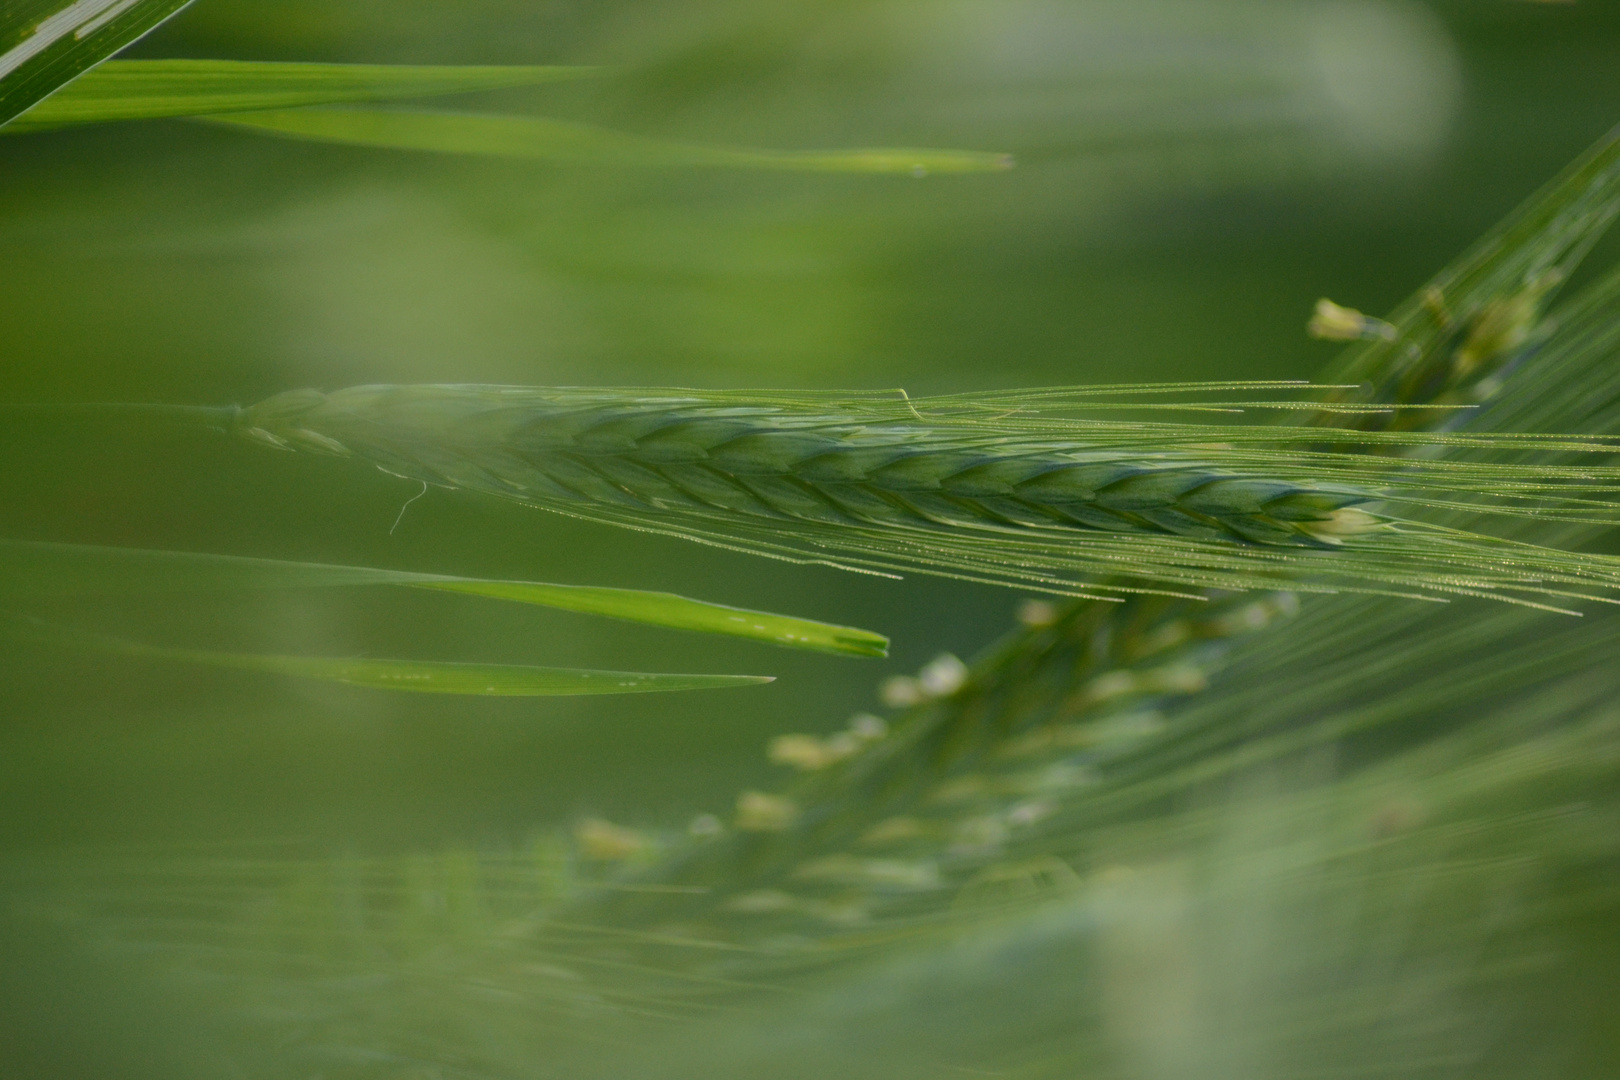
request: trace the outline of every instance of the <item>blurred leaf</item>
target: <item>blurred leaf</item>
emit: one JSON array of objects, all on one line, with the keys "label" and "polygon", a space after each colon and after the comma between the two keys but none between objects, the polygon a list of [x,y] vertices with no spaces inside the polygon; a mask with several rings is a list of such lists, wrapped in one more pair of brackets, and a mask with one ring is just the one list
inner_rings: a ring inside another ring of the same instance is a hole
[{"label": "blurred leaf", "polygon": [[671,628],[740,637],[789,647],[859,656],[885,656],[888,639],[869,631],[693,600],[670,593],[515,581],[500,581],[364,567],[341,566],[185,552],[0,540],[0,595],[43,596],[260,589],[311,588],[357,585],[402,585],[489,597]]},{"label": "blurred leaf", "polygon": [[203,119],[295,138],[381,148],[418,150],[573,163],[625,166],[745,168],[788,171],[910,174],[986,172],[1010,168],[1013,159],[1007,154],[973,151],[885,148],[815,151],[780,151],[686,144],[643,137],[586,125],[538,117],[394,109],[322,108],[268,111]]},{"label": "blurred leaf", "polygon": [[111,61],[84,76],[7,125],[5,133],[21,133],[89,123],[272,109],[350,101],[372,101],[477,91],[586,77],[598,70],[590,67],[548,66],[411,66],[254,62],[221,60],[161,60],[153,61]]},{"label": "blurred leaf", "polygon": [[70,4],[57,0],[15,0],[0,7],[0,107],[0,125],[12,119],[101,61],[138,39],[185,6],[190,0],[76,0]]},{"label": "blurred leaf", "polygon": [[497,664],[250,654],[160,647],[65,629],[28,620],[13,622],[8,628],[15,636],[40,643],[86,649],[133,657],[165,660],[321,680],[369,688],[415,692],[481,696],[571,696],[659,692],[755,685],[775,681],[768,676],[657,674]]}]

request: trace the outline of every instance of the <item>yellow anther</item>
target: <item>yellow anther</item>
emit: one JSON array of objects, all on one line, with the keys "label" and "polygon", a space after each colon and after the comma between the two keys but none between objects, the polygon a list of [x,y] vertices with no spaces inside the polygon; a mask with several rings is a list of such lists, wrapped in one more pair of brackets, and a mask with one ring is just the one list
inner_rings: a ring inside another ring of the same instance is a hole
[{"label": "yellow anther", "polygon": [[599,818],[588,818],[575,825],[574,836],[582,853],[586,858],[602,861],[623,861],[642,853],[650,847],[650,841],[643,834]]},{"label": "yellow anther", "polygon": [[769,745],[768,758],[772,763],[791,766],[804,771],[812,771],[821,769],[834,760],[821,740],[813,736],[802,734],[788,734],[775,737]]},{"label": "yellow anther", "polygon": [[1318,300],[1307,326],[1309,336],[1321,340],[1343,341],[1366,340],[1395,340],[1397,332],[1393,325],[1383,320],[1369,316],[1355,309],[1339,305],[1326,298]]},{"label": "yellow anther", "polygon": [[905,708],[922,703],[927,698],[917,680],[908,676],[890,676],[879,685],[879,697],[883,704],[892,708]]},{"label": "yellow anther", "polygon": [[962,688],[968,678],[968,669],[965,663],[952,654],[944,653],[934,659],[919,672],[917,682],[926,695],[931,698],[947,697]]},{"label": "yellow anther", "polygon": [[1324,519],[1299,524],[1300,529],[1317,540],[1329,543],[1337,544],[1348,538],[1362,535],[1384,528],[1384,522],[1376,516],[1354,507],[1346,507],[1334,511]]},{"label": "yellow anther", "polygon": [[799,816],[799,807],[789,799],[756,791],[745,791],[738,796],[734,826],[741,831],[768,832],[780,832],[791,828]]},{"label": "yellow anther", "polygon": [[1046,600],[1026,599],[1019,604],[1017,611],[1017,618],[1023,625],[1033,628],[1040,628],[1053,625],[1059,617],[1059,610],[1056,604]]}]

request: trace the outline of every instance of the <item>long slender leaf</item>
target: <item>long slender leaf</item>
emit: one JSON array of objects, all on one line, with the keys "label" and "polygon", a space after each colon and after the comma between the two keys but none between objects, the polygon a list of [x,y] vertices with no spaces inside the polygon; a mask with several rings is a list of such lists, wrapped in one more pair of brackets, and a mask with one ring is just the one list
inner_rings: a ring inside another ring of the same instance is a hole
[{"label": "long slender leaf", "polygon": [[187,552],[0,540],[0,596],[48,596],[335,587],[361,585],[397,585],[476,595],[671,628],[745,638],[790,647],[855,656],[886,656],[888,639],[860,629],[693,600],[670,593],[515,581],[500,581],[375,568],[306,563]]},{"label": "long slender leaf", "polygon": [[0,6],[0,125],[5,123],[143,35],[186,6],[189,0],[52,0],[16,0]]},{"label": "long slender leaf", "polygon": [[32,641],[146,659],[156,659],[319,680],[375,689],[474,696],[566,696],[622,694],[722,688],[769,683],[773,677],[729,675],[662,674],[479,663],[466,663],[388,659],[315,657],[241,653],[162,647],[70,630],[28,620],[9,623],[6,629],[14,636]]},{"label": "long slender leaf", "polygon": [[586,125],[539,117],[375,108],[315,108],[244,113],[203,119],[289,137],[353,145],[571,163],[655,167],[712,167],[814,172],[884,173],[917,175],[995,171],[1012,166],[1010,155],[977,151],[883,148],[812,151],[785,151],[697,145],[653,139]]},{"label": "long slender leaf", "polygon": [[82,124],[149,118],[179,117],[359,101],[374,101],[468,92],[557,81],[589,76],[599,69],[567,66],[413,66],[188,60],[112,61],[102,64],[4,127],[5,133],[22,133]]},{"label": "long slender leaf", "polygon": [[784,646],[859,656],[879,657],[887,655],[888,639],[870,631],[688,599],[673,593],[624,589],[517,582],[463,580],[418,584],[422,587],[527,603],[667,627],[760,640]]}]

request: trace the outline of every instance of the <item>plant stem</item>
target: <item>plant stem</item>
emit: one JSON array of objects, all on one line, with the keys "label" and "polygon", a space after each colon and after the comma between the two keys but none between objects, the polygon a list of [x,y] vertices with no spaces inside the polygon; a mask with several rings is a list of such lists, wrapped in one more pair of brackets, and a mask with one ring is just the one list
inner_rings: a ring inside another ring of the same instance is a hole
[{"label": "plant stem", "polygon": [[12,419],[30,420],[94,422],[129,419],[158,421],[183,428],[204,429],[222,433],[231,431],[241,410],[236,406],[209,406],[148,403],[14,403],[0,405],[0,421]]}]

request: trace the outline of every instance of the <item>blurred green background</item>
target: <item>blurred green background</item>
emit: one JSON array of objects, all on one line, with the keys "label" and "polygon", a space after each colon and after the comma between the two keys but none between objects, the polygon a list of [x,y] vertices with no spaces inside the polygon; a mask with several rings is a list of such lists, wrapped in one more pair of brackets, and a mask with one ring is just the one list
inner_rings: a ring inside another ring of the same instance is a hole
[{"label": "blurred green background", "polygon": [[[1619,119],[1620,9],[1593,3],[1198,0],[707,0],[618,2],[201,0],[126,55],[417,63],[612,64],[606,78],[445,102],[581,120],[657,137],[778,148],[908,144],[1012,152],[1019,166],[1008,174],[906,178],[550,166],[310,145],[180,122],[114,125],[0,142],[0,401],[248,402],[288,388],[396,381],[958,390],[1099,381],[1311,376],[1332,353],[1302,333],[1318,295],[1378,312],[1402,297]],[[53,619],[156,643],[781,676],[764,689],[583,701],[466,701],[393,695],[8,646],[0,670],[0,845],[12,850],[284,840],[365,853],[509,844],[582,814],[674,827],[698,812],[726,813],[737,789],[774,782],[762,748],[782,731],[830,731],[873,703],[876,682],[948,650],[969,656],[1001,632],[1018,598],[1007,592],[924,579],[895,582],[765,562],[436,490],[394,519],[418,486],[351,465],[152,429],[16,420],[0,433],[0,536],[209,551],[656,589],[870,627],[895,637],[891,662],[846,661],[433,595],[299,594],[62,605]]]}]

